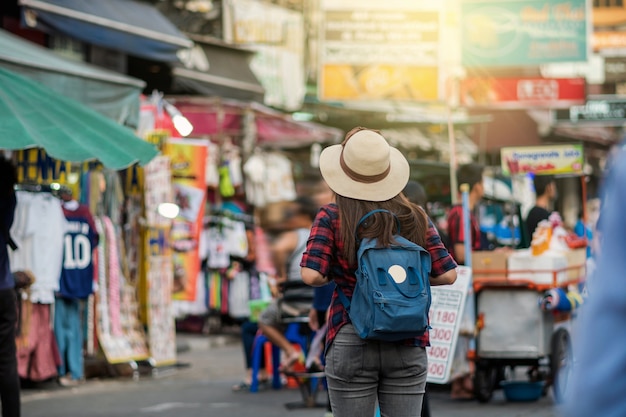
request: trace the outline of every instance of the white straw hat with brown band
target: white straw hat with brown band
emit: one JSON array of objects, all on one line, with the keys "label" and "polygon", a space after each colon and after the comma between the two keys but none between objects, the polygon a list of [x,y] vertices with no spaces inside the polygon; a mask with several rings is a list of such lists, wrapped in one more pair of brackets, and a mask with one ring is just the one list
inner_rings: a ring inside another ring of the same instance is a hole
[{"label": "white straw hat with brown band", "polygon": [[407,159],[395,148],[390,146],[386,140],[378,131],[357,127],[348,132],[342,143],[325,148],[320,155],[320,171],[327,184],[336,194],[355,199],[370,201],[386,201],[396,196],[403,190],[409,179],[410,169]]}]

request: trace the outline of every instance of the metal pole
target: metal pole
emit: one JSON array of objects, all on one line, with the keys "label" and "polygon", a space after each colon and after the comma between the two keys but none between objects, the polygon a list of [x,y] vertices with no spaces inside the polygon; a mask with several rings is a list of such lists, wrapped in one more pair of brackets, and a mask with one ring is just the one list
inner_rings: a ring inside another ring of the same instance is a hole
[{"label": "metal pole", "polygon": [[452,112],[450,107],[448,105],[447,112],[447,120],[450,155],[449,168],[450,182],[451,202],[454,206],[458,201],[458,185],[456,177],[456,169],[457,165],[456,154],[456,147],[455,140],[454,125],[452,119]]}]

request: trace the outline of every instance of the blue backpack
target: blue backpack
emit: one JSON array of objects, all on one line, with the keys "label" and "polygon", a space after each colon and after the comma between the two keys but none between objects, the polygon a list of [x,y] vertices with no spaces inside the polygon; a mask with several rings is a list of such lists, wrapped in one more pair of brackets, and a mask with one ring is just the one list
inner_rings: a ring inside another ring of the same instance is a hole
[{"label": "blue backpack", "polygon": [[400,223],[395,215],[387,210],[375,209],[363,216],[357,226],[357,230],[366,219],[375,213],[384,212],[391,214],[396,219],[398,232],[394,237],[396,243],[389,247],[379,247],[377,239],[363,239],[357,253],[356,284],[351,301],[337,285],[338,296],[348,313],[354,327],[360,337],[367,340],[398,341],[423,335],[429,327],[428,318],[431,301],[429,278],[431,267],[430,253],[420,246],[399,235]]}]

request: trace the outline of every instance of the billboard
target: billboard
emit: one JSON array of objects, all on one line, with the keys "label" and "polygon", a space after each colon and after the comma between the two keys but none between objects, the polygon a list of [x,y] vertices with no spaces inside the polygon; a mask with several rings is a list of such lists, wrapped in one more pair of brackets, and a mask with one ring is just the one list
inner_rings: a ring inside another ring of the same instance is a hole
[{"label": "billboard", "polygon": [[535,175],[581,175],[583,172],[584,158],[582,144],[569,144],[567,145],[555,145],[528,147],[506,147],[501,149],[501,167],[504,175],[513,175],[531,173]]},{"label": "billboard", "polygon": [[532,66],[549,63],[564,62],[582,62],[587,60],[588,52],[588,38],[590,34],[591,16],[586,0],[512,0],[508,1],[494,0],[467,0],[462,3],[462,63],[464,67],[507,67]]},{"label": "billboard", "polygon": [[551,78],[529,77],[492,78],[480,77],[472,77],[461,80],[460,97],[462,105],[469,107],[515,108],[522,109],[532,107],[563,108],[584,103],[586,98],[586,83],[584,78]]},{"label": "billboard", "polygon": [[318,98],[323,101],[394,100],[434,101],[440,99],[439,61],[441,17],[440,2],[415,1],[409,2],[391,2],[336,0],[324,0],[322,4],[322,24],[320,32],[318,86]]}]

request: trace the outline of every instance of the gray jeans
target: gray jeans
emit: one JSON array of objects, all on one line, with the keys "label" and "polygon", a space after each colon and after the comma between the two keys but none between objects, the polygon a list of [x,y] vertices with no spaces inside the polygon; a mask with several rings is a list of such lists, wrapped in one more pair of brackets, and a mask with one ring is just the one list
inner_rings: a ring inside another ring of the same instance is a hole
[{"label": "gray jeans", "polygon": [[374,341],[365,341],[358,336],[350,323],[342,327],[328,350],[326,357],[326,374],[331,404],[334,417],[356,417],[373,416],[375,412],[376,400],[378,400],[382,417],[419,417],[426,383],[427,371],[427,357],[425,348],[406,346],[400,344]]}]

